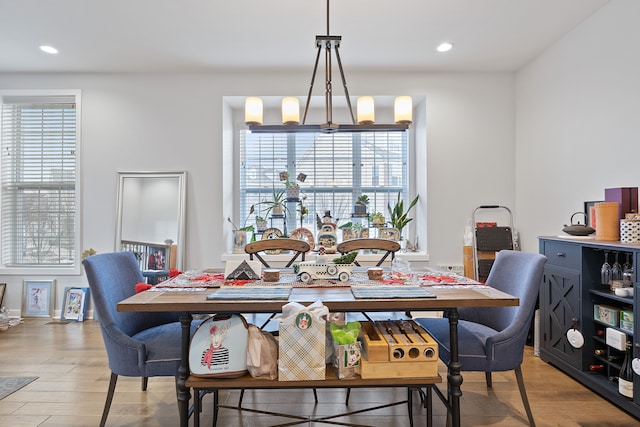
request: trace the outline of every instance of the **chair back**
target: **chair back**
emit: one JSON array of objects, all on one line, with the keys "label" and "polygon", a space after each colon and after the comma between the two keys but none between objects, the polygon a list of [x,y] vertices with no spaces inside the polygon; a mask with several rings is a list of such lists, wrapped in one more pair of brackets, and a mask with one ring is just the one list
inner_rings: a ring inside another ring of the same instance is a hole
[{"label": "chair back", "polygon": [[[388,239],[372,238],[358,238],[356,239],[352,239],[339,243],[336,250],[342,254],[365,249],[381,250],[385,252],[377,262],[375,266],[380,266],[387,258],[390,254],[393,261],[395,254],[400,248],[400,244],[396,241]],[[357,260],[357,255],[354,261],[355,265],[360,266]]]},{"label": "chair back", "polygon": [[311,250],[311,246],[305,241],[296,239],[284,238],[277,238],[273,239],[267,239],[248,243],[245,247],[245,252],[249,254],[252,261],[255,256],[265,267],[270,268],[271,266],[264,260],[260,254],[260,252],[271,250],[290,250],[295,252],[286,265],[286,267],[290,267],[297,258],[301,255],[301,261],[305,261],[305,254]]},{"label": "chair back", "polygon": [[[93,255],[86,258],[82,261],[86,274],[94,303],[94,308],[97,312],[99,321],[104,332],[113,328],[127,336],[132,336],[145,329],[177,320],[179,316],[175,313],[118,312],[116,307],[117,303],[135,294],[135,285],[144,281],[139,265],[133,252],[123,251]],[[105,342],[116,338],[110,335],[105,337]]]},{"label": "chair back", "polygon": [[541,283],[544,266],[547,258],[542,254],[507,250],[502,250],[497,255],[495,261],[488,277],[485,283],[494,288],[519,298],[519,306],[506,307],[474,308],[459,308],[460,319],[476,322],[490,327],[498,331],[503,331],[507,328],[515,332],[519,331],[523,333],[525,340],[534,311]]}]

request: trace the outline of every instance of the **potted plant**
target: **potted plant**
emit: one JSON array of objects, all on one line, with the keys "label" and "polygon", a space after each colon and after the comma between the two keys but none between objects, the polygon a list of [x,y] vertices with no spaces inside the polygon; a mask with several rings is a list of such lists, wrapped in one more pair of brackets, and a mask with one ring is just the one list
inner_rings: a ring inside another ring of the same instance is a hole
[{"label": "potted plant", "polygon": [[397,229],[400,233],[400,237],[402,240],[402,229],[414,218],[409,218],[408,214],[412,208],[416,205],[418,201],[419,195],[416,196],[409,204],[406,210],[405,209],[404,201],[401,197],[401,193],[399,191],[397,195],[397,200],[394,206],[392,207],[390,201],[388,204],[388,211],[390,215],[390,221],[391,225]]},{"label": "potted plant", "polygon": [[381,227],[385,225],[386,221],[383,213],[379,212],[375,212],[370,215],[370,220],[373,224],[374,227]]},{"label": "potted plant", "polygon": [[256,221],[256,227],[258,231],[264,231],[267,227],[267,222],[265,218],[261,216],[257,215],[255,219]]},{"label": "potted plant", "polygon": [[274,187],[272,200],[269,200],[261,202],[258,204],[266,206],[265,212],[265,216],[267,216],[271,213],[276,216],[280,216],[284,214],[285,210],[287,210],[286,204],[285,189],[277,191]]},{"label": "potted plant", "polygon": [[366,217],[367,215],[367,207],[369,203],[369,200],[368,195],[364,194],[358,197],[355,203],[354,208],[354,216],[362,216]]},{"label": "potted plant", "polygon": [[287,180],[285,183],[287,198],[288,201],[299,201],[299,193],[300,187],[298,183]]}]

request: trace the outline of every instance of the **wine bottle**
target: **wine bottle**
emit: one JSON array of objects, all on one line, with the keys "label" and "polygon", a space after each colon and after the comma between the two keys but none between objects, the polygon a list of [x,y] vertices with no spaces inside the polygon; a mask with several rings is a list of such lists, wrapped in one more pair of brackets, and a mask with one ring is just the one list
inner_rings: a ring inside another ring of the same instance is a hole
[{"label": "wine bottle", "polygon": [[620,371],[618,383],[618,389],[620,394],[628,398],[633,399],[633,376],[632,361],[633,357],[632,352],[632,346],[631,342],[626,342],[626,352],[623,364]]},{"label": "wine bottle", "polygon": [[604,349],[596,349],[594,352],[594,354],[598,356],[602,356],[606,355],[606,352],[608,352]]},{"label": "wine bottle", "polygon": [[591,364],[593,365],[589,365],[589,370],[595,372],[599,372],[604,370],[604,365],[600,364]]}]

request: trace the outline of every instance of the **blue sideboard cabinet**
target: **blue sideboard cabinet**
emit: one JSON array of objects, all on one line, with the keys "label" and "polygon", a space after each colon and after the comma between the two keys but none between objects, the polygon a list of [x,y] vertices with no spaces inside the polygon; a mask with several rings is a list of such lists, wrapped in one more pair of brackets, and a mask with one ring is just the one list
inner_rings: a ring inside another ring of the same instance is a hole
[{"label": "blue sideboard cabinet", "polygon": [[[539,237],[539,251],[548,257],[540,289],[540,358],[553,365],[624,410],[640,419],[640,378],[637,374],[634,379],[634,399],[628,399],[618,393],[617,378],[624,353],[606,344],[604,333],[607,327],[625,333],[627,341],[633,342],[634,357],[640,357],[640,320],[636,320],[631,330],[620,328],[619,313],[624,311],[633,313],[634,319],[640,319],[637,300],[640,287],[638,270],[640,266],[640,244],[554,237]],[[634,297],[620,297],[611,292],[609,286],[602,286],[600,271],[605,259],[605,252],[609,253],[608,258],[609,264],[613,266],[616,252],[621,265],[629,258],[634,268],[633,280]],[[594,318],[595,305],[612,308],[618,317],[615,327]],[[567,331],[573,328],[579,330],[584,335],[584,345],[580,348],[572,347],[567,337]],[[590,369],[594,365],[601,368],[595,371]]]}]

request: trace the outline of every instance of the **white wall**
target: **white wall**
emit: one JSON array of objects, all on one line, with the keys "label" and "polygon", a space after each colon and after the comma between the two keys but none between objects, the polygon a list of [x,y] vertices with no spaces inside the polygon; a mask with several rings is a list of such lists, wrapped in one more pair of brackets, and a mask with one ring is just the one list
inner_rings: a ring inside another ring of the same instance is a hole
[{"label": "white wall", "polygon": [[[82,89],[83,105],[82,142],[82,250],[93,246],[99,253],[114,250],[117,171],[188,170],[187,195],[186,269],[222,266],[221,255],[230,246],[222,238],[224,227],[228,226],[222,213],[223,199],[222,96],[278,95],[305,91],[309,76],[307,72],[298,74],[84,74],[0,74],[0,89]],[[428,249],[423,241],[418,243],[431,255],[431,265],[442,263],[462,263],[462,236],[466,220],[477,205],[484,203],[514,204],[514,79],[512,74],[471,73],[390,75],[382,73],[350,73],[346,70],[351,95],[367,94],[386,95],[405,94],[426,96],[427,134],[427,159],[420,159],[417,164],[427,165],[428,200],[422,194],[420,210],[428,209]],[[13,311],[20,309],[23,276],[0,276],[0,281],[9,283],[5,305]],[[58,299],[55,307],[60,308],[64,286],[87,285],[83,276],[58,277]]]},{"label": "white wall", "polygon": [[575,211],[583,211],[583,201],[604,200],[604,188],[640,186],[638,167],[640,160],[640,56],[637,49],[640,44],[640,3],[636,0],[613,0],[518,73],[516,81],[517,118],[516,123],[516,207],[524,250],[537,251],[537,235],[558,235]]}]

